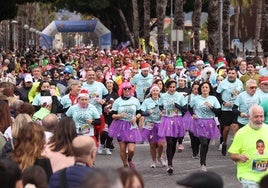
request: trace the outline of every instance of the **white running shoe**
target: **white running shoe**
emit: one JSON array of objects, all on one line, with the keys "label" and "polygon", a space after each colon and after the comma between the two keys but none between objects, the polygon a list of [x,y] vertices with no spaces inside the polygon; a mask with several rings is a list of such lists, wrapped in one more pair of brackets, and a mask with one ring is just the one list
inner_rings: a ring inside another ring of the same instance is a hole
[{"label": "white running shoe", "polygon": [[222,144],[220,144],[218,150],[219,151],[223,150],[222,149]]},{"label": "white running shoe", "polygon": [[206,166],[205,165],[201,165],[200,170],[201,171],[206,172],[207,170]]},{"label": "white running shoe", "polygon": [[156,168],[156,162],[154,161],[152,162],[150,167],[152,168]]},{"label": "white running shoe", "polygon": [[103,152],[104,146],[103,145],[99,145],[97,152],[98,154],[102,154]]},{"label": "white running shoe", "polygon": [[158,158],[158,161],[163,167],[167,166],[166,160],[161,157],[162,158]]},{"label": "white running shoe", "polygon": [[105,148],[106,155],[112,155],[112,153],[109,148]]}]

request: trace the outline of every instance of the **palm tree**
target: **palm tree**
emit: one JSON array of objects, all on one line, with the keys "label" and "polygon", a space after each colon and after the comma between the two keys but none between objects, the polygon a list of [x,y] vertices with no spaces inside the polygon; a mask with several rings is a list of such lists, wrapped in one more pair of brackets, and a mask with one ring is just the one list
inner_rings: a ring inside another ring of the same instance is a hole
[{"label": "palm tree", "polygon": [[251,2],[251,0],[230,0],[231,4],[234,8],[235,17],[234,21],[235,19],[234,28],[234,38],[239,38],[239,33],[238,35],[239,29],[239,20],[241,9],[244,8],[248,7]]},{"label": "palm tree", "polygon": [[164,20],[166,12],[167,0],[156,0],[157,6],[156,12],[157,14],[157,32],[158,50],[159,53],[163,53],[164,49],[164,39],[165,35],[164,34]]},{"label": "palm tree", "polygon": [[256,56],[258,53],[258,46],[260,39],[261,28],[262,22],[262,11],[264,10],[262,10],[264,3],[264,1],[262,0],[258,0],[260,1],[256,1],[257,5],[257,8],[256,13],[257,11],[256,18],[255,34],[254,40],[256,52]]},{"label": "palm tree", "polygon": [[193,32],[194,36],[193,34],[194,47],[193,47],[196,52],[199,52],[200,41],[199,38],[199,34],[201,22],[201,16],[202,4],[202,0],[195,0],[194,6],[194,10],[192,16],[192,28]]},{"label": "palm tree", "polygon": [[133,45],[134,49],[138,48],[139,46],[139,18],[138,5],[137,0],[132,0],[133,17],[133,29],[134,41]]},{"label": "palm tree", "polygon": [[[184,30],[184,21],[185,17],[183,9],[184,0],[175,0],[175,4],[174,19],[174,29]],[[183,52],[183,41],[179,41],[179,53],[182,54]]]},{"label": "palm tree", "polygon": [[223,39],[222,44],[224,46],[222,46],[224,50],[229,49],[230,49],[230,18],[229,14],[230,10],[230,0],[225,0],[223,1],[223,5],[222,22],[222,41]]},{"label": "palm tree", "polygon": [[268,10],[267,12],[268,8],[268,0],[264,0],[263,7],[262,19],[261,29],[262,37],[262,46],[263,52],[268,52]]},{"label": "palm tree", "polygon": [[207,25],[208,33],[208,45],[209,53],[213,55],[215,57],[217,56],[218,48],[218,32],[219,16],[218,12],[219,12],[218,0],[211,0],[209,1],[208,14],[208,27]]},{"label": "palm tree", "polygon": [[144,0],[144,5],[143,3],[144,11],[144,19],[143,28],[145,43],[145,47],[147,51],[150,47],[149,48],[150,38],[150,0]]}]

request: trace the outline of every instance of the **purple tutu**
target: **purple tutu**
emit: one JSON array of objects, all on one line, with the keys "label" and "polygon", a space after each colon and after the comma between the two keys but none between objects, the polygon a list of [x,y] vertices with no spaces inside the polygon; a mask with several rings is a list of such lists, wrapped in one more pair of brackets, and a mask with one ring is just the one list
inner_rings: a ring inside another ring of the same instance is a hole
[{"label": "purple tutu", "polygon": [[186,130],[184,126],[183,119],[181,116],[169,117],[164,116],[161,118],[161,122],[159,126],[158,135],[161,137],[174,137],[176,138],[185,136]]},{"label": "purple tutu", "polygon": [[154,123],[153,125],[153,129],[151,130],[143,128],[141,132],[143,141],[148,141],[150,143],[164,142],[165,140],[165,138],[163,137],[158,136],[158,131],[159,123]]},{"label": "purple tutu", "polygon": [[183,118],[183,122],[186,130],[189,130],[191,125],[192,125],[194,121],[193,120],[191,113],[188,111],[184,114]]},{"label": "purple tutu", "polygon": [[189,131],[193,133],[195,137],[205,137],[209,139],[215,139],[220,137],[221,135],[219,130],[213,117],[209,119],[198,119],[194,120],[194,123],[189,127]]},{"label": "purple tutu", "polygon": [[108,133],[110,137],[118,139],[119,141],[135,143],[141,143],[142,141],[142,139],[140,131],[138,127],[136,128],[131,128],[131,123],[127,121],[121,120],[113,120],[108,130]]}]

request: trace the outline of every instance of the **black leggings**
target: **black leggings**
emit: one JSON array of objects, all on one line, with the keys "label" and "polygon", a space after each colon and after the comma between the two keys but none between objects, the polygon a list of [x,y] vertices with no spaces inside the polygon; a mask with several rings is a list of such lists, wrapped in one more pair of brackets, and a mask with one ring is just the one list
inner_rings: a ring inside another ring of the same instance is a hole
[{"label": "black leggings", "polygon": [[208,151],[210,141],[211,140],[205,137],[198,137],[194,136],[190,131],[189,135],[190,135],[192,151],[194,156],[196,156],[199,152],[199,145],[200,147],[200,164],[202,165],[206,165],[206,159]]},{"label": "black leggings", "polygon": [[100,137],[100,139],[101,145],[105,145],[105,147],[111,149],[111,145],[113,140],[113,138],[109,137],[108,132],[106,131],[102,131]]},{"label": "black leggings", "polygon": [[166,143],[167,145],[166,152],[168,164],[168,166],[172,166],[173,164],[172,165],[173,158],[175,154],[176,150],[176,145],[178,138],[172,137],[166,137]]}]

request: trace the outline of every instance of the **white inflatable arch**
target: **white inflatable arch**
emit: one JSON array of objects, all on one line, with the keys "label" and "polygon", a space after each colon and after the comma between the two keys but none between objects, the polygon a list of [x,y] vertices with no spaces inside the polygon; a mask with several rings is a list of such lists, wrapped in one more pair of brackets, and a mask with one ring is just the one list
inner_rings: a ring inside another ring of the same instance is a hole
[{"label": "white inflatable arch", "polygon": [[41,33],[40,36],[40,47],[48,49],[52,49],[54,37],[57,32],[92,32],[96,33],[99,38],[99,45],[100,49],[110,49],[111,47],[111,34],[110,30],[105,27],[98,19],[92,19],[94,20],[89,20],[69,21],[66,20],[62,21],[61,20],[51,22]]}]

